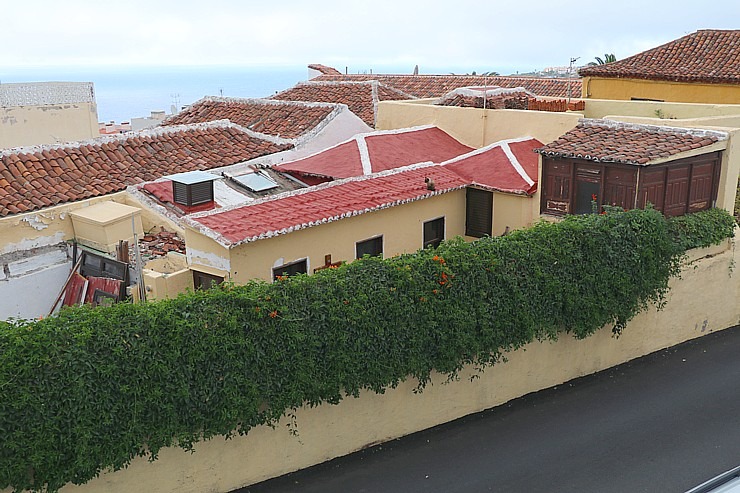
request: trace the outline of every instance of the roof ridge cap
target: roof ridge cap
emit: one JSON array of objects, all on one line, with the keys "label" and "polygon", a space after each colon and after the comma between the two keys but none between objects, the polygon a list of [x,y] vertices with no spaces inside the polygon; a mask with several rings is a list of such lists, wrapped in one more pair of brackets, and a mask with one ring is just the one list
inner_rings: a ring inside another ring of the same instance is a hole
[{"label": "roof ridge cap", "polygon": [[698,137],[714,137],[720,140],[727,140],[730,133],[714,130],[686,127],[663,126],[659,125],[622,122],[615,120],[580,118],[579,125],[590,127],[599,126],[615,129],[620,128],[629,130],[644,131],[655,133],[674,133],[690,135]]},{"label": "roof ridge cap", "polygon": [[207,122],[167,126],[159,126],[135,132],[129,132],[121,134],[105,135],[91,139],[61,143],[14,147],[0,150],[0,157],[18,154],[31,154],[44,151],[64,149],[78,149],[83,146],[101,146],[108,143],[124,142],[136,138],[156,138],[165,135],[217,128],[232,128],[241,131],[261,140],[267,140],[261,135],[224,119]]},{"label": "roof ridge cap", "polygon": [[184,216],[184,219],[197,219],[231,211],[244,207],[252,206],[274,201],[280,200],[291,197],[335,187],[348,183],[365,181],[428,167],[439,166],[439,164],[428,161],[402,166],[365,175],[354,176],[330,181],[307,187],[294,190],[289,190],[278,194],[261,197],[246,203],[237,204],[230,206],[214,210],[202,211]]}]

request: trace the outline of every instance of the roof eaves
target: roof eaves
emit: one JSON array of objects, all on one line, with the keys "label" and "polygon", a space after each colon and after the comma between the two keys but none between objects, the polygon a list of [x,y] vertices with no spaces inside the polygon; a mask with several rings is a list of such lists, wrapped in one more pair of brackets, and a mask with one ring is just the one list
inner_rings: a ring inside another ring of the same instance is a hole
[{"label": "roof eaves", "polygon": [[401,173],[412,170],[431,167],[438,167],[439,163],[423,162],[367,175],[347,178],[317,185],[312,187],[290,191],[255,200],[246,205],[241,204],[212,211],[206,211],[192,214],[183,218],[183,222],[193,229],[197,230],[226,248],[233,248],[246,243],[281,235],[338,220],[421,200],[434,196],[465,188],[470,184],[463,177],[451,170],[446,170],[461,178],[462,184],[455,186],[437,189],[416,197],[389,202],[359,211],[352,211],[305,223],[248,237],[236,242],[230,240],[218,232],[200,223],[198,219],[248,206],[252,206],[313,192],[323,189],[336,187],[351,182],[367,181],[372,179]]}]

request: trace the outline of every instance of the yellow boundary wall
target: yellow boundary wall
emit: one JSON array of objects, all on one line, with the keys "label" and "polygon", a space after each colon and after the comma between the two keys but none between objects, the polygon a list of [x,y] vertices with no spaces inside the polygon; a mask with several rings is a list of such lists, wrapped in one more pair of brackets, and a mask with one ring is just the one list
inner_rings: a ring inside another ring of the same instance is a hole
[{"label": "yellow boundary wall", "polygon": [[286,418],[274,428],[262,427],[251,430],[247,436],[226,440],[219,438],[197,444],[193,454],[174,448],[163,450],[155,463],[139,457],[125,470],[106,473],[82,486],[69,485],[62,489],[62,493],[123,492],[225,492],[341,456],[371,445],[415,432],[502,404],[514,398],[605,369],[655,351],[738,324],[740,320],[740,274],[736,267],[740,256],[733,242],[728,241],[719,246],[692,251],[680,279],[673,279],[665,308],[661,311],[652,308],[636,317],[619,338],[613,337],[610,328],[606,327],[587,339],[577,340],[567,335],[554,342],[535,342],[507,355],[507,361],[488,369],[472,381],[470,377],[479,373],[473,368],[466,368],[458,380],[447,383],[439,374],[421,394],[414,393],[415,381],[407,381],[381,395],[363,391],[359,398],[347,398],[338,405],[323,405],[313,408],[301,408],[295,414],[296,437],[290,433],[292,424]]}]

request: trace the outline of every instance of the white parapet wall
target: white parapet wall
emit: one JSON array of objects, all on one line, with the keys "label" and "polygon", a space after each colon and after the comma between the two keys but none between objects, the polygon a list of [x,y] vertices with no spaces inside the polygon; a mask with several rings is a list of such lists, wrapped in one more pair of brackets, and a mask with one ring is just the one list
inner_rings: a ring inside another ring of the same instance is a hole
[{"label": "white parapet wall", "polygon": [[373,444],[393,439],[499,405],[525,394],[547,388],[740,323],[740,272],[735,271],[740,255],[732,241],[720,246],[692,251],[680,278],[673,279],[664,310],[649,309],[630,322],[620,337],[615,338],[608,326],[582,341],[565,335],[555,342],[535,342],[507,355],[507,360],[479,374],[473,367],[465,369],[458,380],[447,382],[444,376],[437,375],[422,393],[415,393],[416,381],[407,381],[381,395],[363,391],[359,398],[347,398],[339,404],[298,409],[294,424],[286,419],[274,428],[264,426],[251,430],[248,435],[227,440],[219,438],[197,444],[193,454],[176,448],[161,450],[157,461],[150,462],[145,458],[138,458],[125,470],[106,473],[84,485],[63,487],[62,493],[137,493],[143,491],[152,493],[177,491],[181,493],[226,492],[347,454]]}]

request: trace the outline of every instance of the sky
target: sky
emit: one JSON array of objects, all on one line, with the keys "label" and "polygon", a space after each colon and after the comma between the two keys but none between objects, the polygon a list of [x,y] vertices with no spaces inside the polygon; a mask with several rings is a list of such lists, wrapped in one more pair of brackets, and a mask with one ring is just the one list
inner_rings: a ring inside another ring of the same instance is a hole
[{"label": "sky", "polygon": [[610,52],[620,59],[701,29],[740,29],[740,1],[627,0],[565,1],[550,0],[504,1],[372,0],[282,0],[278,1],[226,0],[2,0],[3,23],[0,62],[6,70],[13,67],[80,66],[305,66],[311,63],[323,63],[351,73],[396,71],[409,74],[417,64],[421,73],[526,72],[546,67],[568,65],[569,59],[578,57],[577,66]]}]

